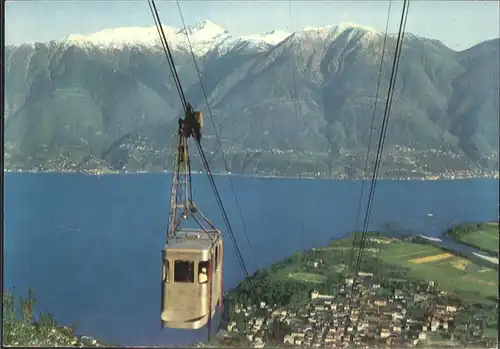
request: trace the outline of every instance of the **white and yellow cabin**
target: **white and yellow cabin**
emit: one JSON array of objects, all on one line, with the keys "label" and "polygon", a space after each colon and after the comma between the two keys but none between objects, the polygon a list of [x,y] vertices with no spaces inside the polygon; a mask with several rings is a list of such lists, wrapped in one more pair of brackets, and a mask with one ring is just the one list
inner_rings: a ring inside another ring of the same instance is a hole
[{"label": "white and yellow cabin", "polygon": [[220,231],[216,230],[209,231],[182,229],[164,246],[163,253],[162,289],[162,305],[161,318],[163,327],[183,329],[197,329],[203,327],[214,316],[217,304],[222,305],[222,259],[223,245]]}]

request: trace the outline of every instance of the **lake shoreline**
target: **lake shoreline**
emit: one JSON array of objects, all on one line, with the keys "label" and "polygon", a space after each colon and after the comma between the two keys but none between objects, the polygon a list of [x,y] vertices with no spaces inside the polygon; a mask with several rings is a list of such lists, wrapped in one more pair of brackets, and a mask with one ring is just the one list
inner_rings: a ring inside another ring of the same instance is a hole
[{"label": "lake shoreline", "polygon": [[[74,174],[99,177],[104,176],[133,175],[149,175],[172,174],[172,171],[156,171],[152,172],[148,171],[126,172],[106,172],[84,171],[58,171],[54,170],[40,171],[21,171],[5,170],[4,168],[4,173],[15,173],[22,174],[33,173],[40,174],[44,173],[49,174],[62,174],[66,175],[70,174]],[[251,174],[229,173],[212,173],[213,176],[221,176],[238,177],[255,178],[278,179],[290,179],[317,180],[340,181],[367,181],[372,179],[371,176],[363,178],[341,178],[333,177],[311,176],[291,176],[271,175]],[[438,178],[416,177],[403,178],[395,177],[380,177],[376,180],[407,181],[448,181],[465,180],[488,179],[498,179],[499,175],[500,174],[496,173],[488,176],[457,176]],[[192,175],[203,175],[205,172],[192,171]]]}]

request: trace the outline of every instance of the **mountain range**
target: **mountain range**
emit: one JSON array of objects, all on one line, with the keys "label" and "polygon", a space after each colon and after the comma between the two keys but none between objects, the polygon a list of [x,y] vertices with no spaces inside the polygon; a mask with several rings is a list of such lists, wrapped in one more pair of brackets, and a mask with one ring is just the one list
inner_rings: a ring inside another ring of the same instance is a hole
[{"label": "mountain range", "polygon": [[[213,171],[226,171],[225,159],[230,172],[292,175],[303,174],[356,177],[363,176],[373,114],[375,110],[375,120],[370,159],[374,158],[384,110],[396,41],[396,35],[388,35],[382,68],[380,92],[375,109],[375,96],[385,34],[358,25],[346,24],[306,29],[291,33],[276,30],[253,36],[235,36],[209,20],[183,29],[164,27],[187,99],[205,115],[204,143]],[[59,40],[5,47],[5,167],[9,169],[68,170],[111,169],[121,171],[158,171],[171,169],[177,120],[181,113],[181,104],[155,29],[130,27],[104,30],[87,36],[73,35]],[[386,138],[381,173],[386,176],[417,176],[442,173],[450,170],[477,171],[498,171],[499,129],[499,39],[486,41],[464,51],[456,52],[438,41],[406,33],[404,40]],[[193,58],[198,66],[203,86],[202,90]],[[373,161],[368,161],[368,171],[373,167]],[[216,141],[215,124],[221,147]]]}]

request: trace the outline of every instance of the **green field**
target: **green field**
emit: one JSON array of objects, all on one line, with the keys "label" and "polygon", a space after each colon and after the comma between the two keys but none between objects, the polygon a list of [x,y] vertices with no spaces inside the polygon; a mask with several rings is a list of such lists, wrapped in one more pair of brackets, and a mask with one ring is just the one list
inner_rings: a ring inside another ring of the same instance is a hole
[{"label": "green field", "polygon": [[458,241],[466,243],[486,251],[499,252],[499,226],[498,222],[491,222],[489,223],[485,223],[486,227],[480,228],[457,238]]},{"label": "green field", "polygon": [[274,274],[272,277],[281,280],[290,280],[309,283],[318,283],[326,280],[326,277],[320,274],[304,272],[294,266],[284,267],[286,268],[281,269]]},{"label": "green field", "polygon": [[454,255],[433,261],[431,260],[411,261],[414,259],[439,255],[443,255],[448,252],[435,246],[404,241],[384,246],[381,255],[382,261],[411,269],[411,276],[420,279],[428,281],[433,280],[445,291],[454,294],[465,300],[483,301],[487,303],[486,297],[497,297],[498,279],[496,270],[479,266],[466,259]]},{"label": "green field", "polygon": [[322,275],[312,273],[298,272],[296,273],[292,273],[288,274],[288,277],[299,281],[308,282],[322,282],[322,281],[326,280],[326,277]]}]

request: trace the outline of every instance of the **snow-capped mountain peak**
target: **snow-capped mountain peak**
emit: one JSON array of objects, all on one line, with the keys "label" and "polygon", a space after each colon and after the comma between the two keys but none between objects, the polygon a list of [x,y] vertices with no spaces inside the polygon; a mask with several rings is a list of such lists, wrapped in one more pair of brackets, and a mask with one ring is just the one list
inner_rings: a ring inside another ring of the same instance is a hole
[{"label": "snow-capped mountain peak", "polygon": [[337,25],[328,25],[320,27],[306,27],[301,30],[296,34],[303,35],[312,35],[316,36],[321,39],[325,39],[328,38],[332,40],[336,39],[340,34],[349,29],[354,29],[358,30],[372,34],[376,34],[375,30],[369,27],[362,26],[354,23],[349,22],[345,22]]},{"label": "snow-capped mountain peak", "polygon": [[289,36],[291,35],[291,33],[279,30],[272,30],[262,33],[260,36],[260,38],[270,44],[278,44]]},{"label": "snow-capped mountain peak", "polygon": [[[81,35],[73,34],[62,40],[77,44],[89,44],[104,47],[110,47],[114,48],[129,45],[153,46],[159,44],[159,37],[156,26],[150,27],[124,27],[120,28],[106,29],[87,35]],[[177,31],[175,28],[163,26],[163,30],[168,39],[174,37]]]},{"label": "snow-capped mountain peak", "polygon": [[194,53],[198,55],[202,55],[220,45],[232,36],[228,31],[208,20],[203,21],[177,31],[177,35],[180,42],[187,43],[191,43]]},{"label": "snow-capped mountain peak", "polygon": [[[255,49],[266,49],[283,41],[293,34],[280,30],[271,30],[257,35],[235,36],[220,26],[208,20],[204,20],[193,25],[180,29],[167,26],[162,26],[168,42],[173,49],[190,50],[188,43],[188,36],[195,55],[202,56],[213,50],[223,53],[239,47],[251,47]],[[160,42],[158,33],[155,26],[149,27],[129,27],[106,29],[87,35],[71,35],[61,41],[72,44],[76,44],[84,47],[95,46],[102,48],[120,48],[128,46],[160,47]],[[339,25],[331,25],[320,27],[308,27],[296,32],[293,36],[300,37],[305,36],[312,39],[334,39],[347,29],[352,28],[375,32],[371,29],[351,23],[343,23]]]},{"label": "snow-capped mountain peak", "polygon": [[[203,21],[187,27],[187,32],[190,36],[194,35],[208,39],[212,39],[220,35],[228,32],[223,28],[219,26],[208,20]],[[185,34],[186,30],[182,29],[178,31],[178,34]]]}]

